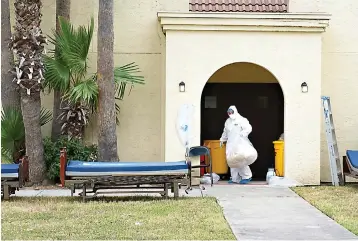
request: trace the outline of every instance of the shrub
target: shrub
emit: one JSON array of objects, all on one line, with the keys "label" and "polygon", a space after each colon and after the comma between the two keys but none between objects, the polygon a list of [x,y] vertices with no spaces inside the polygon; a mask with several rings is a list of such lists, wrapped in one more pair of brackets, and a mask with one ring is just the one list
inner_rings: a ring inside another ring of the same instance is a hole
[{"label": "shrub", "polygon": [[[22,113],[20,107],[7,107],[1,110],[1,157],[2,155],[1,163],[18,163],[18,160],[24,156],[26,152],[25,139],[25,130]],[[52,112],[41,107],[40,122],[41,126],[46,124],[52,120]]]},{"label": "shrub", "polygon": [[66,137],[62,137],[54,143],[50,138],[44,138],[44,156],[46,164],[47,172],[47,177],[51,180],[57,182],[59,181],[60,163],[59,159],[60,157],[60,150],[62,147],[66,147],[67,153],[67,160],[74,160],[89,161],[96,160],[98,151],[96,145],[84,145],[81,140],[75,139],[68,140]]}]

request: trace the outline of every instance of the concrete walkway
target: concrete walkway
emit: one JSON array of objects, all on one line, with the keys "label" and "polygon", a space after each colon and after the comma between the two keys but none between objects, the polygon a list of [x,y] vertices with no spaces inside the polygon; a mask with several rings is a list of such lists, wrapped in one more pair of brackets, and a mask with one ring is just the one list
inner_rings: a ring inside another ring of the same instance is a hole
[{"label": "concrete walkway", "polygon": [[[214,187],[209,186],[202,192],[198,189],[192,190],[188,195],[181,190],[183,196],[213,196],[217,198],[219,203],[223,208],[224,214],[234,233],[238,240],[358,240],[358,237],[341,226],[312,206],[288,188],[278,187],[270,187],[263,185],[214,185]],[[22,190],[17,192],[15,196],[69,196],[71,191],[62,189],[63,190]]]},{"label": "concrete walkway", "polygon": [[224,211],[224,214],[234,233],[238,240],[357,240],[358,237],[347,230],[325,215],[296,194],[290,188],[285,188],[262,186],[249,186],[220,186],[220,188],[208,189],[207,195],[216,196]]}]

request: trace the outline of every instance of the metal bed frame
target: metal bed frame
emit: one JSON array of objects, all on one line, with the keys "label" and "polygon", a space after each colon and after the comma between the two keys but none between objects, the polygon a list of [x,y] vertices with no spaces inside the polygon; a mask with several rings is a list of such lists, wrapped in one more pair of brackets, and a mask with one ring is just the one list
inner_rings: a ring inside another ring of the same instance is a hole
[{"label": "metal bed frame", "polygon": [[[92,176],[84,177],[66,176],[67,156],[66,148],[62,148],[60,151],[60,173],[61,185],[64,187],[68,187],[71,191],[71,197],[74,194],[76,189],[82,188],[82,192],[78,194],[83,197],[83,201],[93,198],[100,194],[129,193],[159,193],[163,197],[169,197],[169,188],[174,194],[174,198],[179,198],[179,190],[182,185],[188,186],[186,190],[191,190],[191,179],[192,169],[191,162],[188,158],[186,161],[188,169],[188,174],[172,175],[127,175],[115,176],[111,175],[105,176]],[[129,189],[146,189],[144,190],[131,190]],[[107,189],[113,191],[102,191]],[[88,195],[89,193],[93,193],[92,196]],[[93,189],[90,191],[87,189]]]},{"label": "metal bed frame", "polygon": [[9,200],[11,195],[16,193],[15,192],[17,191],[25,184],[26,168],[23,167],[27,164],[27,157],[22,158],[18,164],[19,164],[18,176],[17,178],[13,177],[1,177],[1,194],[4,199],[5,200]]},{"label": "metal bed frame", "polygon": [[358,179],[358,172],[357,172],[350,167],[349,160],[348,156],[343,156],[343,184],[347,183],[346,182],[346,176],[349,176],[353,178]]}]

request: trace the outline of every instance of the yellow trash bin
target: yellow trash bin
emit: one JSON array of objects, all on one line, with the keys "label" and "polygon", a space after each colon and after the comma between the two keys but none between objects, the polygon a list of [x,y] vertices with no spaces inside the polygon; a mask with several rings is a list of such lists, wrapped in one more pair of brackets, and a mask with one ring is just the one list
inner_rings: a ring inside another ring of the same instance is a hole
[{"label": "yellow trash bin", "polygon": [[275,154],[275,171],[277,176],[282,177],[284,176],[284,141],[273,141]]},{"label": "yellow trash bin", "polygon": [[[218,140],[205,140],[204,142],[204,146],[206,146],[210,150],[212,161],[212,169],[213,173],[220,174],[226,174],[228,171],[228,167],[226,159],[226,148],[225,143],[221,149],[220,145],[220,141]],[[208,160],[207,156],[205,161],[208,165],[209,160]],[[207,173],[209,170],[209,168],[207,168]]]}]

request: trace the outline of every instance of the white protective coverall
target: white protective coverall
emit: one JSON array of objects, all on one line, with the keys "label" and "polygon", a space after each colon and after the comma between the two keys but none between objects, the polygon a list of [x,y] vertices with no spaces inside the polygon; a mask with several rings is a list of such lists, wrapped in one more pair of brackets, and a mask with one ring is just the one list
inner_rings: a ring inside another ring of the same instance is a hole
[{"label": "white protective coverall", "polygon": [[[227,142],[229,138],[233,138],[233,139],[238,137],[237,134],[241,137],[246,138],[250,145],[252,146],[251,142],[247,138],[252,131],[252,127],[247,119],[239,114],[235,106],[230,106],[228,110],[228,114],[231,110],[232,113],[226,121],[224,126],[224,130],[220,139],[220,145],[222,146],[223,142]],[[246,180],[252,178],[252,174],[251,170],[249,166],[251,164],[255,161],[257,157],[257,153],[255,149],[256,155],[255,157],[255,153],[251,159],[252,160],[245,161],[241,167],[235,168],[230,168],[231,172],[231,181],[233,182],[240,183],[241,180]],[[227,150],[227,156],[228,154],[228,148]]]}]

